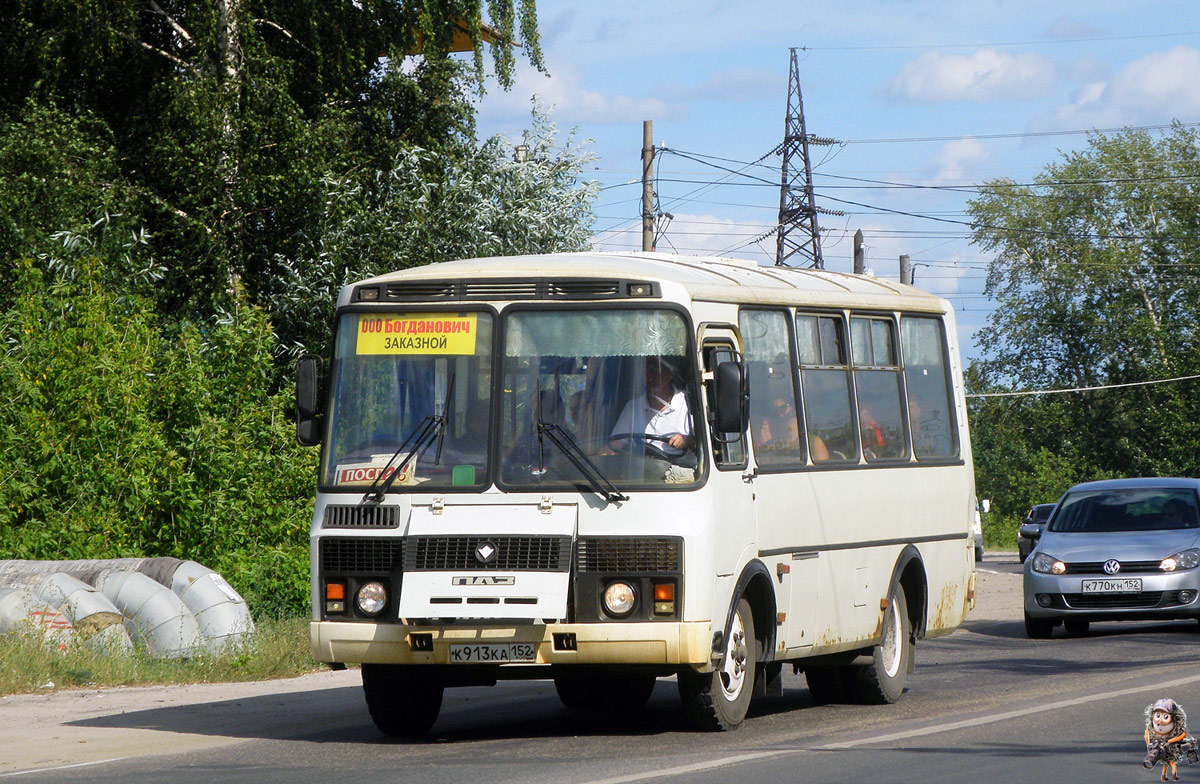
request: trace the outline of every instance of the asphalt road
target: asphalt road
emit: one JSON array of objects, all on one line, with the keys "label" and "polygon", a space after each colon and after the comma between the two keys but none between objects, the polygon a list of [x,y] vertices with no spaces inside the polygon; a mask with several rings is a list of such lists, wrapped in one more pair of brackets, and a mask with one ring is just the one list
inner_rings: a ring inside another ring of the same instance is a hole
[{"label": "asphalt road", "polygon": [[[399,743],[380,736],[367,716],[356,671],[326,672],[295,680],[236,685],[74,691],[0,698],[0,776],[31,782],[346,782],[491,782],[613,784],[620,782],[835,781],[907,782],[1158,781],[1158,772],[1143,770],[1143,708],[1161,697],[1172,697],[1200,717],[1200,629],[1195,622],[1094,624],[1087,636],[1026,640],[1021,620],[1019,567],[1014,555],[990,554],[980,566],[978,607],[953,636],[918,644],[916,668],[903,699],[891,706],[816,706],[809,697],[802,676],[786,675],[784,697],[759,702],[738,732],[719,734],[693,732],[683,722],[673,681],[661,680],[645,712],[626,719],[567,712],[548,682],[509,682],[494,687],[448,690],[442,714],[429,737],[417,743]],[[1181,780],[1200,780],[1200,766],[1180,768]]]}]

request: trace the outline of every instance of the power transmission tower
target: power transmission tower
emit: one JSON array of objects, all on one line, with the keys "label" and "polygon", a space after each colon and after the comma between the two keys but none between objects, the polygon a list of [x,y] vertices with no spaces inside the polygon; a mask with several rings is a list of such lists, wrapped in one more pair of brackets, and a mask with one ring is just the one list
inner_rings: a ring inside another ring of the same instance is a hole
[{"label": "power transmission tower", "polygon": [[[817,220],[818,209],[815,205],[809,151],[810,146],[826,146],[836,143],[833,139],[807,135],[798,70],[797,49],[791,47],[788,97],[784,139],[782,146],[781,195],[778,221],[776,266],[798,266],[785,263],[794,256],[800,255],[803,265],[817,269],[824,269]],[[829,214],[840,214],[839,211],[820,210]]]}]

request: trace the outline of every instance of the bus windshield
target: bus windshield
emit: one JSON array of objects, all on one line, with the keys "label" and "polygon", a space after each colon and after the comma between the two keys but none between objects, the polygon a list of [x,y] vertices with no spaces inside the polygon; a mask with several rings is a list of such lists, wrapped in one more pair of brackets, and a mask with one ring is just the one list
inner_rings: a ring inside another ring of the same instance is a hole
[{"label": "bus windshield", "polygon": [[480,488],[486,483],[492,385],[491,364],[493,316],[483,311],[451,313],[345,313],[340,317],[333,369],[333,387],[329,441],[322,472],[322,485],[365,488],[389,478],[382,475],[390,459],[403,444],[407,451],[431,418],[437,420],[436,436],[418,451],[391,484],[394,491],[421,484]]},{"label": "bus windshield", "polygon": [[[692,483],[700,474],[700,459],[693,416],[698,398],[685,320],[679,312],[663,309],[598,309],[594,310],[517,310],[507,315],[503,349],[503,389],[499,402],[500,440],[500,483],[512,489],[582,484],[579,453],[609,481],[622,489]],[[550,438],[548,431],[563,438]]]}]

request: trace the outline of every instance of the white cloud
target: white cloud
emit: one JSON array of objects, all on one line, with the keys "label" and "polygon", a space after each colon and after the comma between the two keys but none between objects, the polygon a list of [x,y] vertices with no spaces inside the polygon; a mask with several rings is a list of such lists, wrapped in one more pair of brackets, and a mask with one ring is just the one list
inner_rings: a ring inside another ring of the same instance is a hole
[{"label": "white cloud", "polygon": [[1114,127],[1122,125],[1164,123],[1172,119],[1191,121],[1200,120],[1200,81],[1195,77],[1200,71],[1200,51],[1191,47],[1177,46],[1167,51],[1155,53],[1132,62],[1108,80],[1089,82],[1079,89],[1070,103],[1055,111],[1047,126],[1061,128]]},{"label": "white cloud", "polygon": [[1021,100],[1039,97],[1051,91],[1057,81],[1057,69],[1053,62],[1043,56],[1032,53],[1010,55],[991,49],[982,49],[970,55],[945,54],[929,52],[906,64],[887,86],[887,93],[893,97],[921,103],[959,101]]},{"label": "white cloud", "polygon": [[967,172],[974,166],[991,160],[991,153],[983,143],[973,138],[965,138],[947,142],[932,160],[932,165],[935,172],[934,178],[938,180],[955,180],[972,179]]},{"label": "white cloud", "polygon": [[583,123],[603,124],[632,122],[652,118],[664,120],[681,119],[687,114],[684,107],[656,98],[603,93],[583,88],[580,72],[570,64],[556,63],[548,66],[552,76],[548,77],[529,66],[518,66],[514,86],[507,92],[493,85],[477,109],[481,124],[500,125],[512,120],[526,121],[531,111],[531,97],[536,95],[544,108],[551,110],[556,121],[565,127]]}]

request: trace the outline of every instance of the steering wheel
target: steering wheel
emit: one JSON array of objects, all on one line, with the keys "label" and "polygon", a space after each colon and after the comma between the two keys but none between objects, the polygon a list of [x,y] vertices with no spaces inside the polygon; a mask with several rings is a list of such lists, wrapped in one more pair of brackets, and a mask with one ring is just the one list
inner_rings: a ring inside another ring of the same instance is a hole
[{"label": "steering wheel", "polygon": [[627,451],[634,451],[635,445],[640,445],[644,453],[648,456],[671,462],[679,458],[680,454],[670,454],[662,447],[653,442],[669,443],[669,437],[649,434],[628,433],[613,436],[611,440],[623,440],[628,442]]}]

